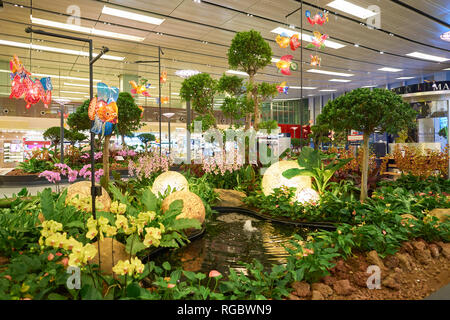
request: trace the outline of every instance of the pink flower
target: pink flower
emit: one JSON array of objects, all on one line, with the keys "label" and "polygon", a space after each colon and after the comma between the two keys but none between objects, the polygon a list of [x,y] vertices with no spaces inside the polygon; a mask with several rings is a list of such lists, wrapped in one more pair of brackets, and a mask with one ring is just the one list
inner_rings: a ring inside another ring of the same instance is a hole
[{"label": "pink flower", "polygon": [[68,266],[69,258],[66,257],[61,260],[61,261],[64,267]]},{"label": "pink flower", "polygon": [[50,253],[47,258],[49,260],[47,261],[52,261],[54,259],[54,255],[51,253]]},{"label": "pink flower", "polygon": [[384,230],[382,231],[383,235],[386,235],[386,231]]},{"label": "pink flower", "polygon": [[58,256],[62,256],[62,253],[60,252],[58,252],[54,255]]},{"label": "pink flower", "polygon": [[177,285],[173,284],[170,284],[170,283],[166,286],[169,288],[173,288]]},{"label": "pink flower", "polygon": [[209,274],[209,277],[212,278],[218,277],[222,275],[221,274],[219,271],[215,270],[211,270]]},{"label": "pink flower", "polygon": [[423,193],[419,193],[419,196],[423,196],[426,195],[426,194],[422,192]]}]

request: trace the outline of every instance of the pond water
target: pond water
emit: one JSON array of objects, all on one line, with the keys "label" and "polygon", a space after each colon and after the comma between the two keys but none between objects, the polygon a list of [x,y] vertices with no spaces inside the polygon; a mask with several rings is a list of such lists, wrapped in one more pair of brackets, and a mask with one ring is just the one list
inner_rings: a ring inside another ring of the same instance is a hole
[{"label": "pond water", "polygon": [[206,223],[206,230],[204,235],[182,248],[165,252],[157,256],[155,262],[160,263],[168,261],[174,266],[182,267],[184,270],[198,272],[208,272],[213,269],[227,275],[229,268],[246,273],[245,268],[237,262],[241,261],[249,263],[257,259],[269,270],[272,264],[285,264],[287,253],[283,247],[296,232],[304,237],[312,230],[286,225],[275,224],[265,220],[261,220],[238,213],[225,213],[212,218]]}]

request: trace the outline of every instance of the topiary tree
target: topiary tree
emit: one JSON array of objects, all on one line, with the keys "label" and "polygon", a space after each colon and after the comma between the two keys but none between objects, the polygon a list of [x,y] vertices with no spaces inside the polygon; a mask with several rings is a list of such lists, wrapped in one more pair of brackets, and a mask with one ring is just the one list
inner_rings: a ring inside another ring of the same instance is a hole
[{"label": "topiary tree", "polygon": [[88,116],[88,110],[90,102],[91,101],[87,100],[85,101],[76,110],[76,111],[70,114],[67,119],[67,123],[71,130],[74,131],[80,132],[81,131],[86,131],[91,129],[91,121]]},{"label": "topiary tree", "polygon": [[65,139],[72,145],[76,144],[75,143],[87,140],[87,136],[84,134],[80,132],[71,130],[68,130],[66,135],[65,133]]},{"label": "topiary tree", "polygon": [[330,129],[339,132],[354,130],[363,132],[363,156],[361,190],[360,200],[364,201],[367,197],[368,166],[369,162],[369,136],[377,129],[391,134],[395,134],[400,130],[406,127],[411,127],[415,126],[416,112],[412,109],[408,103],[404,102],[400,96],[388,90],[384,89],[375,88],[371,90],[368,88],[359,88],[328,102],[319,118],[320,124],[324,124],[328,125]]},{"label": "topiary tree", "polygon": [[239,121],[247,115],[252,113],[253,106],[253,102],[250,103],[245,95],[246,91],[244,87],[244,79],[237,76],[228,76],[224,73],[218,82],[218,91],[226,95],[223,104],[221,105],[221,109],[225,117],[229,119],[231,123],[230,126],[236,126],[237,129],[240,125]]},{"label": "topiary tree", "polygon": [[218,90],[217,85],[217,81],[212,78],[208,73],[201,73],[185,79],[182,83],[180,91],[180,97],[185,101],[191,101],[193,109],[196,113],[201,114],[194,121],[203,121],[203,130],[208,130],[211,126],[217,129],[217,124],[213,110],[214,104],[214,98]]},{"label": "topiary tree", "polygon": [[147,153],[148,149],[148,144],[151,142],[156,140],[156,138],[153,134],[149,133],[142,133],[137,136],[141,142],[145,145],[145,150]]},{"label": "topiary tree", "polygon": [[[56,154],[58,144],[61,142],[61,127],[57,127],[55,126],[56,127],[51,127],[46,130],[43,134],[44,139],[47,140],[51,141],[51,142],[54,146],[55,149],[54,150]],[[64,137],[68,136],[69,135],[68,130],[64,128]]]},{"label": "topiary tree", "polygon": [[[238,32],[233,39],[230,47],[228,51],[228,61],[230,68],[240,70],[246,72],[249,76],[249,87],[253,87],[254,82],[254,78],[257,72],[271,63],[272,55],[272,50],[270,46],[263,38],[260,33],[254,30],[252,30],[245,32]],[[253,101],[254,124],[255,130],[258,130],[261,116],[258,100],[254,90],[247,90],[248,99]],[[250,129],[251,119],[251,114],[246,114],[246,129]]]},{"label": "topiary tree", "polygon": [[136,103],[132,95],[128,92],[120,92],[117,102],[118,110],[118,115],[117,132],[122,138],[122,143],[125,147],[125,136],[129,135],[138,130],[142,126],[141,121],[141,115],[142,111]]}]

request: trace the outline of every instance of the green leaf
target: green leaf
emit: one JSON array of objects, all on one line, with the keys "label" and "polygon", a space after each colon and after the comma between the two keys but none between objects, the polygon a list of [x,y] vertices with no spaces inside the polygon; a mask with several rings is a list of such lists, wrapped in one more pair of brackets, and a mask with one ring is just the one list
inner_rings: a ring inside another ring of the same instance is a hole
[{"label": "green leaf", "polygon": [[68,300],[68,297],[55,293],[50,293],[48,296],[48,300]]},{"label": "green leaf", "polygon": [[66,228],[75,228],[84,229],[85,227],[84,223],[81,221],[73,221],[65,225]]},{"label": "green leaf", "polygon": [[142,203],[143,203],[146,210],[149,211],[157,211],[157,197],[149,190],[151,189],[146,189],[143,194],[142,199]]},{"label": "green leaf", "polygon": [[196,219],[189,219],[184,218],[180,219],[177,219],[172,222],[168,227],[173,230],[182,230],[191,228],[200,229],[201,229],[201,223]]},{"label": "green leaf", "polygon": [[165,270],[169,271],[171,270],[171,266],[169,262],[165,261],[162,265],[162,266]]},{"label": "green leaf", "polygon": [[48,220],[52,220],[54,216],[54,202],[52,196],[52,192],[50,188],[45,188],[40,194],[41,205],[42,213],[45,219]]},{"label": "green leaf", "polygon": [[132,283],[128,285],[126,290],[127,292],[127,297],[134,298],[138,298],[141,296],[141,292],[142,288],[140,287],[138,283],[134,282],[132,282]]},{"label": "green leaf", "polygon": [[83,287],[80,292],[82,300],[103,300],[103,298],[101,292],[99,291],[93,286],[89,284],[84,286]]},{"label": "green leaf", "polygon": [[289,169],[283,172],[282,175],[286,178],[290,179],[300,174],[301,169],[295,168],[291,168],[293,169]]},{"label": "green leaf", "polygon": [[132,234],[127,238],[126,245],[126,251],[132,255],[134,255],[138,252],[143,250],[147,248],[140,240],[138,235],[136,234]]}]

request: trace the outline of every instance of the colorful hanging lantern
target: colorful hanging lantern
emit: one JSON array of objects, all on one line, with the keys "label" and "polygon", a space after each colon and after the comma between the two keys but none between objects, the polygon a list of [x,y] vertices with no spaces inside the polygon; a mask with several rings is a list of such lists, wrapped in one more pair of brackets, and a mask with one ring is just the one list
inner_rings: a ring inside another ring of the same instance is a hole
[{"label": "colorful hanging lantern", "polygon": [[144,116],[144,108],[142,106],[138,106],[138,107],[141,111],[140,119],[141,117],[141,120]]},{"label": "colorful hanging lantern", "polygon": [[288,94],[289,85],[288,87],[286,81],[285,81],[283,82],[279,85],[277,87],[278,92],[281,93]]},{"label": "colorful hanging lantern", "polygon": [[322,35],[319,31],[314,31],[313,33],[314,37],[311,43],[307,45],[307,48],[312,48],[317,47],[315,48],[321,49],[325,48],[325,41],[328,37],[327,33]]},{"label": "colorful hanging lantern", "polygon": [[281,48],[287,48],[289,45],[291,49],[291,50],[295,51],[301,44],[299,41],[299,35],[297,34],[295,34],[290,37],[284,33],[280,34],[282,35],[277,35],[276,40],[276,41],[280,47]]},{"label": "colorful hanging lantern", "polygon": [[50,77],[32,80],[31,77],[32,74],[25,69],[18,57],[16,55],[10,60],[11,80],[11,90],[10,99],[14,98],[18,99],[23,96],[27,104],[25,108],[29,109],[32,105],[42,101],[47,109],[52,100],[51,91],[53,89]]},{"label": "colorful hanging lantern", "polygon": [[328,22],[328,15],[326,12],[324,16],[321,12],[319,12],[313,17],[311,17],[311,12],[308,10],[305,11],[305,15],[307,18],[308,22],[312,25],[319,24],[317,25],[322,25],[326,22]]},{"label": "colorful hanging lantern", "polygon": [[320,66],[321,64],[321,58],[319,56],[315,55],[310,55],[311,60],[310,64],[313,66]]},{"label": "colorful hanging lantern", "polygon": [[292,55],[286,55],[282,57],[281,57],[279,61],[276,64],[277,68],[279,69],[282,74],[287,75],[291,75],[291,70],[294,71],[295,71],[299,68],[298,67],[297,63],[290,61],[294,58],[293,57]]},{"label": "colorful hanging lantern", "polygon": [[103,83],[97,83],[97,97],[93,98],[89,106],[88,113],[89,119],[95,121],[90,131],[96,134],[100,134],[103,136],[107,135],[111,135],[115,125],[118,123],[118,107],[116,103],[119,95],[119,89],[115,87],[109,87]]},{"label": "colorful hanging lantern", "polygon": [[148,91],[147,91],[151,86],[147,79],[141,79],[139,85],[133,80],[134,81],[129,81],[130,85],[134,88],[130,90],[132,94],[141,94],[146,97],[150,97],[150,95]]},{"label": "colorful hanging lantern", "polygon": [[160,81],[162,83],[166,83],[167,79],[167,71],[163,71],[161,72]]}]

